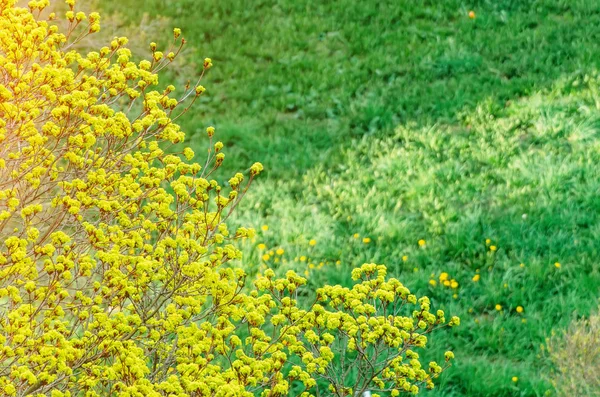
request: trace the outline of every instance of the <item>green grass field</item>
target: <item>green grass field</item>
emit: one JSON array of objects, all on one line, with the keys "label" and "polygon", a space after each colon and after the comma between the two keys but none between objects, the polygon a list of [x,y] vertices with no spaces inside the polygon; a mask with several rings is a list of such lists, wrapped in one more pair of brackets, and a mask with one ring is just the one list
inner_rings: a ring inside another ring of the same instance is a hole
[{"label": "green grass field", "polygon": [[[427,350],[453,349],[457,363],[440,378],[440,387],[424,396],[537,396],[551,392],[543,346],[546,338],[597,307],[600,248],[600,94],[595,69],[600,62],[600,3],[594,0],[400,1],[340,1],[322,2],[283,0],[245,2],[238,0],[146,0],[142,8],[136,0],[104,1],[101,6],[137,24],[144,13],[168,17],[172,25],[180,27],[193,49],[184,56],[190,61],[210,56],[215,64],[204,83],[209,93],[181,122],[194,148],[205,148],[204,128],[214,124],[219,138],[228,146],[224,179],[235,170],[246,168],[255,161],[262,161],[267,171],[253,188],[237,216],[240,224],[269,227],[247,246],[244,264],[251,273],[265,266],[307,274],[312,285],[350,282],[350,269],[365,262],[387,263],[391,272],[416,293],[431,296],[435,306],[462,318],[462,327],[434,336]],[[187,78],[176,68],[169,77],[180,82]],[[443,286],[444,272],[459,285]],[[171,35],[169,29],[155,32],[155,40]],[[467,16],[471,8],[477,14],[473,20]]]}]

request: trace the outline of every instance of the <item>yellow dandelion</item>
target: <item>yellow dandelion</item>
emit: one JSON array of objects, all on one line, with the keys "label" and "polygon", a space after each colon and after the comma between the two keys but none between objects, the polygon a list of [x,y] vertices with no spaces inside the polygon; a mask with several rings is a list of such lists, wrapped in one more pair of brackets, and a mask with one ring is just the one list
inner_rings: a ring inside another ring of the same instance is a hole
[{"label": "yellow dandelion", "polygon": [[521,263],[520,266],[521,268],[525,268],[525,264],[523,263]]},{"label": "yellow dandelion", "polygon": [[522,313],[524,310],[522,306],[518,306],[517,305],[516,310],[518,313]]},{"label": "yellow dandelion", "polygon": [[283,255],[285,251],[283,250],[285,249],[279,248],[276,250],[276,254],[281,256],[282,255]]},{"label": "yellow dandelion", "polygon": [[436,280],[432,279],[430,281],[429,279],[429,284],[433,286],[436,286],[437,283]]},{"label": "yellow dandelion", "polygon": [[525,318],[524,318],[521,320],[523,324],[527,323],[527,319]]},{"label": "yellow dandelion", "polygon": [[560,268],[561,266],[562,265],[558,262],[557,262],[553,265],[557,268]]},{"label": "yellow dandelion", "polygon": [[443,282],[444,286],[449,287],[451,284],[452,283],[448,280],[446,280]]},{"label": "yellow dandelion", "polygon": [[315,267],[316,266],[312,263],[309,263],[309,267],[310,269],[314,269]]},{"label": "yellow dandelion", "polygon": [[458,294],[453,294],[453,298],[456,299],[458,298]]},{"label": "yellow dandelion", "polygon": [[269,226],[267,225],[262,225],[261,228],[262,231],[267,231],[269,230]]},{"label": "yellow dandelion", "polygon": [[309,271],[307,270],[305,270],[304,275],[308,277],[309,275]]},{"label": "yellow dandelion", "polygon": [[314,239],[312,239],[309,241],[309,245],[311,246],[315,246],[317,243],[318,242]]},{"label": "yellow dandelion", "polygon": [[493,245],[492,244],[489,248],[491,249],[489,250],[493,252],[497,250],[497,246]]},{"label": "yellow dandelion", "polygon": [[366,238],[362,238],[364,239],[362,240],[364,244],[367,244],[371,242],[371,238],[367,237],[364,237]]},{"label": "yellow dandelion", "polygon": [[489,238],[485,240],[486,245],[490,245],[491,243],[491,238],[490,240]]},{"label": "yellow dandelion", "polygon": [[266,245],[263,243],[262,243],[258,245],[258,249],[260,250],[264,250],[266,249]]},{"label": "yellow dandelion", "polygon": [[476,17],[476,15],[474,11],[469,11],[468,16],[471,19],[475,19]]},{"label": "yellow dandelion", "polygon": [[301,257],[300,255],[300,260],[301,262],[305,262],[307,259],[307,257],[303,255]]},{"label": "yellow dandelion", "polygon": [[444,272],[442,272],[439,277],[439,280],[442,282],[447,280],[449,276],[448,273]]},{"label": "yellow dandelion", "polygon": [[269,254],[266,254],[262,255],[262,258],[264,261],[268,261],[270,259],[270,255]]},{"label": "yellow dandelion", "polygon": [[402,255],[402,259],[405,263],[408,259],[408,256],[404,255],[403,257]]},{"label": "yellow dandelion", "polygon": [[513,376],[512,378],[512,382],[516,383],[517,381],[518,383],[519,378],[517,376]]},{"label": "yellow dandelion", "polygon": [[495,308],[497,311],[501,311],[502,310],[502,306],[500,304],[496,304],[495,307]]},{"label": "yellow dandelion", "polygon": [[452,289],[457,289],[459,285],[457,281],[456,280],[452,280],[451,283],[451,285],[450,285]]},{"label": "yellow dandelion", "polygon": [[336,265],[340,265],[341,264],[341,260],[337,260],[336,263]]},{"label": "yellow dandelion", "polygon": [[480,280],[480,276],[479,274],[475,274],[472,279],[474,282],[478,282]]},{"label": "yellow dandelion", "polygon": [[359,233],[355,233],[353,236],[353,238],[358,239],[360,237]]},{"label": "yellow dandelion", "polygon": [[421,238],[418,242],[418,244],[420,247],[424,247],[426,244],[426,240],[422,239]]}]

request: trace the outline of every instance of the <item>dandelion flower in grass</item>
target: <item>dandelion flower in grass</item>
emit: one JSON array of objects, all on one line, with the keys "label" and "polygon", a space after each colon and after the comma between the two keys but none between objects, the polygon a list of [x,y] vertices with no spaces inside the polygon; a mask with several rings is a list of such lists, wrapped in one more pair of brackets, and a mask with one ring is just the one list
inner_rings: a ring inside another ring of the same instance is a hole
[{"label": "dandelion flower in grass", "polygon": [[476,17],[476,16],[475,12],[471,10],[470,12],[469,10],[468,17],[471,19],[475,19]]},{"label": "dandelion flower in grass", "polygon": [[405,263],[408,259],[408,256],[404,255],[403,257],[402,255],[402,259]]},{"label": "dandelion flower in grass", "polygon": [[371,242],[371,238],[367,237],[364,237],[366,238],[362,238],[364,239],[362,240],[364,244],[367,244]]},{"label": "dandelion flower in grass", "polygon": [[495,307],[495,308],[497,311],[501,311],[502,310],[502,306],[500,304],[496,304]]},{"label": "dandelion flower in grass", "polygon": [[305,262],[307,259],[307,257],[303,255],[301,257],[300,255],[300,260],[301,262]]},{"label": "dandelion flower in grass", "polygon": [[516,383],[517,381],[518,383],[519,378],[517,376],[513,376],[512,378],[512,382]]},{"label": "dandelion flower in grass", "polygon": [[266,249],[266,245],[263,243],[262,243],[257,246],[259,250],[264,250]]},{"label": "dandelion flower in grass", "polygon": [[281,256],[282,255],[283,255],[285,251],[283,250],[285,249],[279,248],[276,250],[276,254]]},{"label": "dandelion flower in grass", "polygon": [[557,268],[560,268],[561,266],[562,265],[558,262],[557,262],[553,265]]},{"label": "dandelion flower in grass", "polygon": [[447,280],[443,281],[444,286],[449,287],[451,284],[450,280]]},{"label": "dandelion flower in grass", "polygon": [[422,247],[426,246],[426,240],[422,239],[421,238],[418,242],[418,244],[421,248]]},{"label": "dandelion flower in grass", "polygon": [[429,279],[429,284],[432,286],[436,286],[437,283],[436,280],[432,279],[430,281]]},{"label": "dandelion flower in grass", "polygon": [[478,274],[474,275],[472,279],[474,282],[478,282],[480,280],[480,276],[481,275]]},{"label": "dandelion flower in grass", "polygon": [[341,260],[337,260],[336,263],[336,265],[340,265],[341,264]]},{"label": "dandelion flower in grass", "polygon": [[490,245],[491,243],[491,238],[490,240],[489,238],[485,240],[486,245]]},{"label": "dandelion flower in grass", "polygon": [[358,239],[360,237],[359,233],[355,233],[354,235],[353,233],[353,238]]},{"label": "dandelion flower in grass", "polygon": [[448,278],[449,276],[447,272],[442,272],[439,277],[439,280],[442,282],[448,280]]},{"label": "dandelion flower in grass", "polygon": [[262,225],[261,228],[262,231],[267,231],[269,230],[269,226],[267,225]]},{"label": "dandelion flower in grass", "polygon": [[517,305],[516,310],[518,313],[522,313],[524,310],[522,306],[518,306]]},{"label": "dandelion flower in grass", "polygon": [[309,245],[311,246],[315,246],[317,243],[318,242],[314,239],[312,239],[309,241]]},{"label": "dandelion flower in grass", "polygon": [[492,245],[488,248],[490,248],[490,251],[495,252],[493,251],[497,251],[497,246],[493,245]]},{"label": "dandelion flower in grass", "polygon": [[521,263],[520,266],[521,268],[525,268],[525,264],[523,263]]},{"label": "dandelion flower in grass", "polygon": [[269,254],[266,254],[262,255],[262,258],[264,261],[268,261],[270,259],[270,255]]},{"label": "dandelion flower in grass", "polygon": [[450,285],[452,289],[457,289],[459,285],[457,281],[456,280],[452,280]]}]

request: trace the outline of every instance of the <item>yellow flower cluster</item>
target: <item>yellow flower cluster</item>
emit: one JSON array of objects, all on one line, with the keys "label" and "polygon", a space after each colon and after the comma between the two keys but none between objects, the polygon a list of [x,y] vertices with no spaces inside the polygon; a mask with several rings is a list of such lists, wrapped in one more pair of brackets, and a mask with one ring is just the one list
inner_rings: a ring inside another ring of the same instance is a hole
[{"label": "yellow flower cluster", "polygon": [[[456,289],[459,287],[459,283],[454,279],[452,277],[452,280],[447,272],[442,272],[439,276],[439,283],[445,287],[451,288],[452,289]],[[430,285],[435,286],[437,285],[437,281],[435,280],[435,276],[433,273],[431,276],[430,282],[429,280]]]},{"label": "yellow flower cluster", "polygon": [[[336,354],[354,355],[378,363],[358,386],[341,376],[330,383],[335,390],[361,388],[415,391],[422,385],[429,387],[442,368],[434,363],[422,369],[415,349],[426,346],[428,332],[439,326],[460,324],[456,317],[446,323],[443,312],[431,314],[428,298],[418,299],[396,280],[387,278],[383,266],[366,265],[352,273],[358,283],[351,289],[328,286],[319,290],[314,304],[298,307],[297,293],[306,280],[290,272],[284,279],[275,279],[272,270],[255,280],[255,291],[246,294],[247,275],[229,262],[242,258],[234,240],[254,237],[255,230],[242,227],[230,232],[226,222],[252,182],[264,167],[258,162],[250,167],[249,175],[235,174],[225,187],[211,177],[224,161],[223,143],[211,141],[216,130],[207,128],[210,149],[203,165],[192,161],[195,155],[191,147],[169,155],[162,150],[168,144],[185,142],[185,135],[175,122],[205,90],[198,81],[175,98],[173,85],[157,91],[158,72],[173,61],[184,45],[181,29],[174,29],[172,46],[161,52],[152,42],[150,59],[134,63],[125,38],[116,38],[98,51],[83,55],[74,49],[78,41],[100,29],[100,16],[75,11],[75,0],[67,0],[66,33],[61,33],[51,17],[41,18],[49,0],[30,1],[27,8],[18,7],[15,0],[0,0],[0,313],[0,396],[85,396],[254,396],[258,391],[273,396],[287,395],[294,384],[304,384],[306,396],[317,391],[317,378],[327,379],[341,360],[333,360]],[[366,357],[366,352],[390,352],[384,357]],[[204,62],[204,72],[213,65],[209,57]]]}]

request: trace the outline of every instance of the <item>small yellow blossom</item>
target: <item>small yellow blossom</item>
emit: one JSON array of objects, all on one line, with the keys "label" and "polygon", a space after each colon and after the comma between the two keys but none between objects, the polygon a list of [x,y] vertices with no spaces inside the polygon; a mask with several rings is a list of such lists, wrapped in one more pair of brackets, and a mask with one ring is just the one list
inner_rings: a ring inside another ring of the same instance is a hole
[{"label": "small yellow blossom", "polygon": [[439,280],[442,282],[448,280],[448,278],[449,276],[447,272],[442,272],[439,277]]},{"label": "small yellow blossom", "polygon": [[475,274],[472,279],[474,282],[478,282],[480,280],[480,276],[479,274]]},{"label": "small yellow blossom", "polygon": [[422,239],[421,238],[418,242],[418,244],[420,247],[424,247],[426,244],[426,240]]},{"label": "small yellow blossom", "polygon": [[557,268],[560,268],[561,266],[562,265],[558,262],[557,262],[553,265]]},{"label": "small yellow blossom", "polygon": [[359,233],[355,233],[353,236],[353,238],[358,239],[360,237]]},{"label": "small yellow blossom", "polygon": [[269,230],[269,226],[267,225],[262,225],[261,228],[262,231],[267,231]]},{"label": "small yellow blossom", "polygon": [[367,244],[371,242],[371,238],[367,237],[364,237],[366,238],[362,238],[364,239],[362,240],[364,244]]},{"label": "small yellow blossom", "polygon": [[492,244],[489,248],[491,249],[489,250],[493,252],[497,250],[497,246],[493,245]]},{"label": "small yellow blossom", "polygon": [[281,256],[282,255],[283,255],[285,251],[283,250],[285,249],[279,248],[276,250],[276,254]]},{"label": "small yellow blossom", "polygon": [[408,259],[408,256],[407,255],[403,255],[405,256],[402,256],[402,259],[405,263]]},{"label": "small yellow blossom", "polygon": [[432,279],[430,279],[429,282],[430,285],[435,286],[436,286],[437,283],[436,280]]},{"label": "small yellow blossom", "polygon": [[496,304],[495,307],[495,308],[497,311],[501,311],[502,310],[502,306],[500,304]]},{"label": "small yellow blossom", "polygon": [[490,240],[489,238],[485,240],[486,245],[490,245],[491,243],[491,238]]},{"label": "small yellow blossom", "polygon": [[259,243],[261,244],[258,244],[257,248],[260,250],[264,250],[266,249],[266,245],[263,243]]},{"label": "small yellow blossom", "polygon": [[312,239],[309,241],[309,245],[311,246],[315,246],[317,243],[318,242],[314,239]]},{"label": "small yellow blossom", "polygon": [[517,305],[516,310],[518,313],[522,313],[524,310],[522,306],[518,306]]},{"label": "small yellow blossom", "polygon": [[512,378],[512,382],[516,382],[514,383],[518,382],[519,378],[517,376],[513,376]]},{"label": "small yellow blossom", "polygon": [[303,255],[301,257],[300,255],[300,260],[301,262],[305,262],[307,259],[307,257]]},{"label": "small yellow blossom", "polygon": [[262,258],[264,261],[268,261],[270,259],[270,255],[269,254],[266,254],[262,255]]},{"label": "small yellow blossom", "polygon": [[475,19],[476,17],[476,15],[474,11],[469,11],[468,15],[470,19]]},{"label": "small yellow blossom", "polygon": [[523,263],[521,263],[520,266],[521,268],[525,268],[525,264]]},{"label": "small yellow blossom", "polygon": [[451,283],[451,288],[456,289],[457,289],[459,285],[457,281],[456,280],[452,280]]}]

